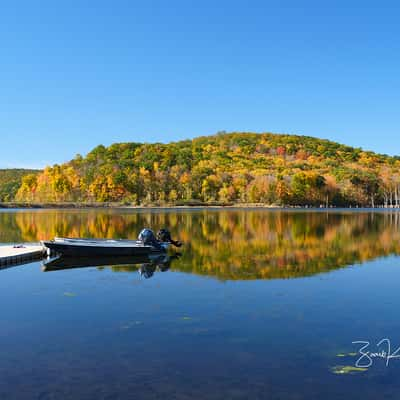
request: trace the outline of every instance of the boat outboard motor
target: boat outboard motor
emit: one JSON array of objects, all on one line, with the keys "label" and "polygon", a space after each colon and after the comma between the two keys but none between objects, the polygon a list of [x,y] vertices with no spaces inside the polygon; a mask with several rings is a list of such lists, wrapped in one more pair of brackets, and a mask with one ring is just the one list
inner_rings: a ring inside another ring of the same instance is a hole
[{"label": "boat outboard motor", "polygon": [[157,240],[161,242],[168,242],[172,244],[177,247],[183,246],[181,245],[183,244],[179,241],[174,241],[171,237],[170,231],[162,227],[157,233]]},{"label": "boat outboard motor", "polygon": [[145,228],[139,233],[138,240],[142,242],[144,246],[145,245],[150,245],[154,247],[158,250],[163,250],[163,248],[159,242],[156,238],[152,230]]},{"label": "boat outboard motor", "polygon": [[163,228],[157,232],[157,240],[161,241],[162,242],[171,242],[171,235],[169,231],[167,229]]}]

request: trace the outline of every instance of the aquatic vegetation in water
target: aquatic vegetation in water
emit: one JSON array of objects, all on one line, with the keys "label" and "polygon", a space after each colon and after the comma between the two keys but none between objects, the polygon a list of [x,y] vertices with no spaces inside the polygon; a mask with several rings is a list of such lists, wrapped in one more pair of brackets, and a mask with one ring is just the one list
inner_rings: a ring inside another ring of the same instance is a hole
[{"label": "aquatic vegetation in water", "polygon": [[76,294],[72,292],[64,292],[63,295],[67,297],[76,297]]},{"label": "aquatic vegetation in water", "polygon": [[188,316],[184,316],[180,319],[182,320],[186,320],[187,321],[192,320],[192,318]]},{"label": "aquatic vegetation in water", "polygon": [[367,371],[367,368],[358,367],[352,366],[348,366],[338,365],[331,368],[331,372],[335,374],[352,374],[361,373]]},{"label": "aquatic vegetation in water", "polygon": [[141,321],[130,321],[132,322],[128,322],[120,327],[121,330],[124,330],[132,328],[134,326],[142,325],[144,323]]},{"label": "aquatic vegetation in water", "polygon": [[355,352],[351,352],[347,353],[339,353],[335,356],[338,357],[353,357],[357,355],[357,353]]}]

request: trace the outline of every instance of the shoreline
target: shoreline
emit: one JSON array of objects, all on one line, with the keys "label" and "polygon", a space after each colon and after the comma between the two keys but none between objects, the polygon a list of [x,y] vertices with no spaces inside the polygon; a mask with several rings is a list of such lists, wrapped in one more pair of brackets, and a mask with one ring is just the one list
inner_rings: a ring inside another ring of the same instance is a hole
[{"label": "shoreline", "polygon": [[332,206],[328,207],[322,206],[290,206],[286,205],[284,206],[256,203],[231,203],[227,204],[209,203],[197,203],[183,204],[147,205],[134,205],[119,203],[62,203],[22,203],[12,202],[0,203],[0,210],[15,209],[39,209],[37,210],[46,209],[134,209],[141,210],[164,209],[248,209],[291,210],[311,210],[315,211],[320,210],[352,210],[395,211],[400,210],[400,208],[379,206],[375,207],[349,206]]}]

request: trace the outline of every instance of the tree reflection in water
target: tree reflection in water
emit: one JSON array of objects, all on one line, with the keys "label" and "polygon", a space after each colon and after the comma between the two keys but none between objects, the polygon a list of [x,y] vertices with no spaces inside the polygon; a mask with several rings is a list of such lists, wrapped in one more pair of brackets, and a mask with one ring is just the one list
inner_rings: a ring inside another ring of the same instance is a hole
[{"label": "tree reflection in water", "polygon": [[[398,212],[344,211],[321,211],[251,210],[234,209],[208,210],[50,210],[4,212],[0,213],[0,242],[28,242],[60,236],[134,239],[144,226],[156,230],[161,227],[169,228],[173,236],[181,239],[184,243],[182,259],[172,264],[171,269],[215,277],[222,280],[290,278],[306,276],[360,263],[380,257],[400,253],[400,220]],[[142,275],[151,275],[150,271]]]}]

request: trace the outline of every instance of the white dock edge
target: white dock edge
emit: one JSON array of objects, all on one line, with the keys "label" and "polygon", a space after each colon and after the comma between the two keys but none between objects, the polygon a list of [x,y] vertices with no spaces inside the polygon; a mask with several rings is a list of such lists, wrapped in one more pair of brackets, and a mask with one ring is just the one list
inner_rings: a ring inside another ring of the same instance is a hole
[{"label": "white dock edge", "polygon": [[0,246],[0,268],[4,268],[5,266],[18,264],[22,263],[26,261],[38,259],[42,258],[45,254],[45,248],[41,245],[19,245],[23,247],[15,247],[12,245],[8,245],[6,246]]}]

